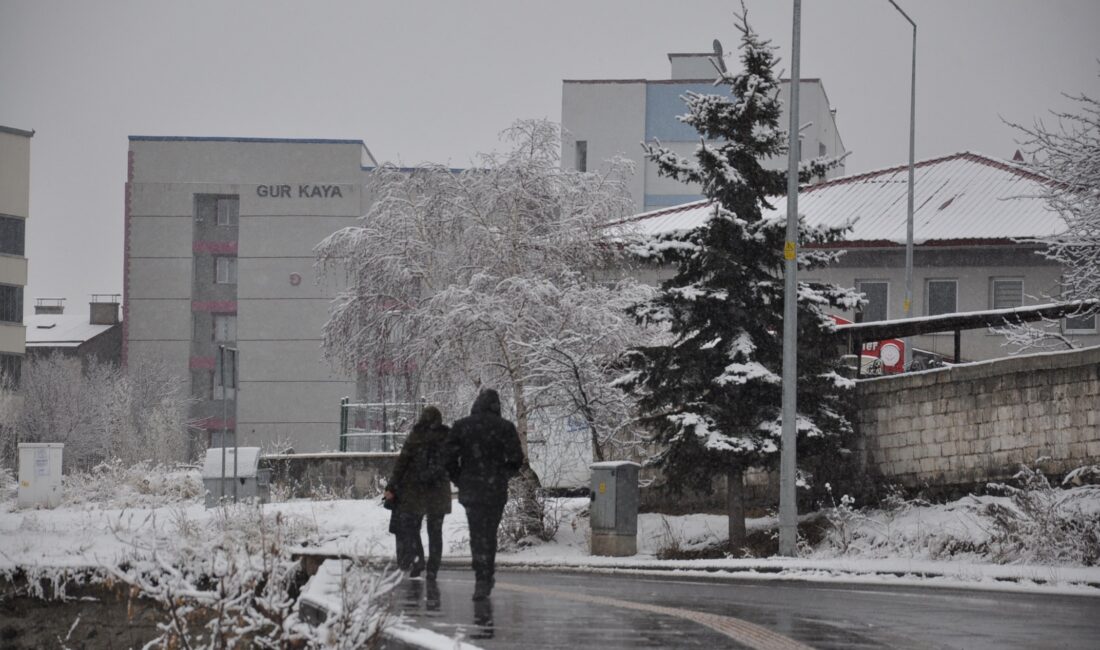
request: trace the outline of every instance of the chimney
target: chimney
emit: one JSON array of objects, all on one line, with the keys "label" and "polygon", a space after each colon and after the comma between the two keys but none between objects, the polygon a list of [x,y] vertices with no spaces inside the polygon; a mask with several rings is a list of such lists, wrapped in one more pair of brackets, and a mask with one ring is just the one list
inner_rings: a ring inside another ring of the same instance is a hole
[{"label": "chimney", "polygon": [[710,60],[715,57],[715,53],[668,53],[671,70],[671,80],[704,80],[708,81],[716,79],[719,74]]},{"label": "chimney", "polygon": [[65,298],[38,298],[35,304],[35,315],[48,314],[63,314]]},{"label": "chimney", "polygon": [[90,304],[90,324],[95,325],[114,325],[119,323],[119,316],[120,294],[92,294],[92,298]]}]

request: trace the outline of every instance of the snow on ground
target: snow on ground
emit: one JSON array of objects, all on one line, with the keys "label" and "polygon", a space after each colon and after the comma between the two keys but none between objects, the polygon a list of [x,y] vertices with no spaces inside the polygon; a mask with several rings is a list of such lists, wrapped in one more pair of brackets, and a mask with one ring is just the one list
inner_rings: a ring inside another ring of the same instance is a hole
[{"label": "snow on ground", "polygon": [[[986,514],[990,504],[1012,510],[1010,497],[972,496],[945,505],[904,502],[890,509],[867,512],[838,508],[829,513],[835,528],[828,541],[813,549],[804,548],[799,558],[724,558],[708,560],[660,560],[657,554],[673,546],[686,551],[722,544],[726,537],[726,517],[700,514],[679,516],[639,515],[638,555],[624,559],[588,556],[588,499],[552,499],[550,511],[559,528],[555,539],[501,552],[500,565],[645,572],[674,571],[683,576],[700,575],[746,579],[786,579],[905,584],[917,581],[922,584],[1100,595],[1100,568],[1054,562],[992,561],[988,549],[992,528]],[[144,468],[145,476],[132,476],[111,495],[92,480],[69,481],[63,505],[53,510],[19,510],[15,503],[15,487],[9,476],[0,476],[0,573],[18,568],[101,567],[147,553],[153,540],[164,545],[202,529],[224,526],[227,519],[246,518],[260,508],[266,514],[279,514],[292,530],[302,552],[392,559],[395,545],[388,529],[390,513],[376,500],[298,500],[264,505],[206,509],[197,493],[198,473],[158,472]],[[468,535],[463,508],[457,502],[444,524],[444,560],[449,564],[464,567],[468,557]],[[1060,504],[1087,515],[1100,515],[1100,485],[1054,491]],[[749,529],[771,526],[775,520],[750,519]]]}]

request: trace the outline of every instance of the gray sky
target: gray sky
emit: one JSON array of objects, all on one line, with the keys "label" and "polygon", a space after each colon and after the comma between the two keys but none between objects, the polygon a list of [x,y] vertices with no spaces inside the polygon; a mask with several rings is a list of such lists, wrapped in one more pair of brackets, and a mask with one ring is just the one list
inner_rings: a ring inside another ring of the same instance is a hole
[{"label": "gray sky", "polygon": [[[496,147],[496,134],[517,117],[560,118],[562,78],[668,78],[667,52],[707,51],[716,37],[731,51],[737,44],[730,0],[643,0],[471,1],[333,2],[0,0],[0,124],[38,131],[32,142],[31,215],[26,234],[31,277],[25,298],[67,297],[74,311],[93,293],[122,291],[123,190],[128,135],[362,138],[380,160],[466,164],[474,153]],[[1014,153],[1014,134],[999,118],[1030,122],[1050,109],[1068,107],[1060,92],[1100,94],[1100,3],[1093,0],[898,0],[919,25],[917,96],[917,159],[966,150],[1007,157]],[[823,78],[845,144],[852,152],[846,168],[851,174],[906,161],[911,28],[886,0],[804,0],[802,76]],[[750,22],[777,45],[789,71],[792,0],[747,0]]]}]

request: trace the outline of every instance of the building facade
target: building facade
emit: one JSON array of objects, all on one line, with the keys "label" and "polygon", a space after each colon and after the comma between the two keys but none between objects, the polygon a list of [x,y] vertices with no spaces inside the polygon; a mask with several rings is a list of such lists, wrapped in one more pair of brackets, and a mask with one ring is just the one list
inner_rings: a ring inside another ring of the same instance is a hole
[{"label": "building facade", "polygon": [[[712,54],[668,54],[671,66],[671,79],[665,80],[626,79],[602,80],[564,80],[562,96],[562,167],[568,169],[595,170],[617,155],[634,162],[636,172],[629,180],[630,192],[638,211],[650,211],[701,199],[700,188],[658,175],[656,166],[644,157],[640,143],[657,141],[682,156],[690,156],[699,144],[699,136],[694,128],[675,119],[688,111],[681,97],[688,92],[716,94],[728,92],[728,87],[713,84],[717,74],[711,62]],[[836,111],[831,107],[821,79],[802,79],[800,86],[799,123],[805,127],[801,132],[800,159],[841,155],[846,152],[836,124]],[[779,98],[785,107],[780,123],[786,129],[788,122],[789,80],[782,80]],[[767,162],[771,168],[785,169],[788,161],[784,157]],[[830,171],[828,178],[843,176],[842,165]]]},{"label": "building facade", "polygon": [[23,322],[23,296],[28,274],[28,262],[25,256],[25,242],[26,222],[29,216],[30,172],[30,142],[35,132],[0,126],[0,373],[17,383],[19,379],[25,350],[26,334]]},{"label": "building facade", "polygon": [[[1011,162],[965,151],[915,164],[913,294],[910,317],[1012,308],[1060,301],[1062,266],[1040,255],[1043,245],[1027,241],[1056,233],[1065,227],[1060,217],[1041,199],[1044,179]],[[907,165],[836,178],[800,189],[798,211],[810,225],[851,226],[846,238],[835,246],[845,252],[836,264],[801,275],[800,280],[828,282],[860,290],[868,301],[861,314],[837,314],[852,320],[869,321],[904,319]],[[638,215],[634,222],[640,233],[654,235],[693,228],[703,223],[714,210],[705,200]],[[994,330],[971,330],[962,332],[962,357],[969,361],[1002,357],[1016,351]],[[1080,347],[1100,344],[1097,317],[1094,313],[1045,325]],[[912,337],[913,348],[949,357],[955,344],[953,332]],[[645,277],[654,282],[669,276],[671,269],[649,269]],[[777,214],[786,214],[786,201],[781,197],[774,202]]]},{"label": "building facade", "polygon": [[[209,433],[205,442],[219,446],[223,429],[243,445],[288,446],[300,452],[335,449],[338,441],[341,397],[356,395],[356,379],[333,369],[323,360],[320,348],[322,329],[339,286],[315,276],[312,247],[341,227],[352,226],[365,209],[364,176],[376,163],[361,140],[332,140],[131,136],[126,190],[123,343],[123,362],[130,365],[151,359],[169,364],[191,387],[194,417]],[[238,350],[235,381],[232,354],[225,355],[227,380],[223,387],[220,346]]]},{"label": "building facade", "polygon": [[55,355],[61,355],[80,362],[85,368],[93,361],[117,365],[121,361],[122,327],[119,316],[120,298],[119,294],[94,294],[89,304],[89,311],[84,314],[65,312],[65,298],[41,298],[36,300],[34,314],[26,320],[26,357],[32,359]]}]

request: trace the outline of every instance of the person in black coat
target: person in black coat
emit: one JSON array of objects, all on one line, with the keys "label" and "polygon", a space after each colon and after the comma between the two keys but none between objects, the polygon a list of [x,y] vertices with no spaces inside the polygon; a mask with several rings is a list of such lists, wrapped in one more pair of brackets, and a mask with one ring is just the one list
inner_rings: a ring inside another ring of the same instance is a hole
[{"label": "person in black coat", "polygon": [[446,456],[445,443],[450,430],[442,422],[442,415],[435,406],[427,406],[422,411],[402,449],[384,493],[387,502],[394,503],[394,520],[391,524],[391,530],[397,537],[397,561],[399,569],[410,570],[411,577],[417,577],[425,566],[423,545],[420,532],[422,522],[426,515],[429,541],[429,551],[426,565],[428,581],[435,580],[441,562],[442,544],[442,524],[445,515],[451,512],[451,490],[446,469]]},{"label": "person in black coat", "polygon": [[498,393],[491,389],[483,389],[472,406],[470,415],[455,422],[447,439],[447,469],[451,479],[458,487],[460,503],[464,506],[468,520],[472,563],[476,581],[474,600],[482,600],[488,597],[492,589],[497,545],[497,532],[508,497],[508,481],[519,472],[525,462],[518,434],[513,423],[501,417],[501,405]]}]

